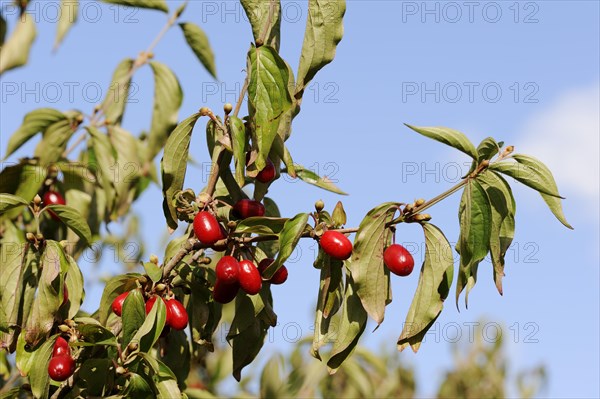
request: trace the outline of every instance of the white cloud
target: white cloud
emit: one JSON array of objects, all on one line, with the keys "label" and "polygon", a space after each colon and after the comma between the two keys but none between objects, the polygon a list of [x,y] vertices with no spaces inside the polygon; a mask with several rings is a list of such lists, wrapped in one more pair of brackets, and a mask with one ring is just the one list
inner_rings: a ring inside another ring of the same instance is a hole
[{"label": "white cloud", "polygon": [[566,92],[547,108],[531,117],[519,131],[522,138],[516,152],[532,154],[548,165],[554,175],[561,193],[568,197],[576,196],[585,200],[597,213],[600,196],[600,87],[597,81],[594,85]]}]

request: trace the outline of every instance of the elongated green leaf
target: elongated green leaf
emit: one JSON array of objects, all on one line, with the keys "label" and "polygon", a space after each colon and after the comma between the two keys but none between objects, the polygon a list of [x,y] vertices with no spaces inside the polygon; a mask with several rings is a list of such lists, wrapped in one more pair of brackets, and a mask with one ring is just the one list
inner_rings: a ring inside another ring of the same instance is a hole
[{"label": "elongated green leaf", "polygon": [[166,143],[163,157],[161,161],[163,201],[163,210],[168,226],[173,230],[177,228],[177,215],[175,207],[172,200],[174,195],[177,191],[182,190],[186,173],[190,142],[193,129],[200,115],[196,113],[181,122],[170,135]]},{"label": "elongated green leaf", "polygon": [[114,71],[110,85],[105,98],[101,106],[104,113],[105,119],[114,124],[120,124],[128,101],[131,82],[131,71],[135,60],[128,58],[121,61]]},{"label": "elongated green leaf", "polygon": [[63,205],[51,205],[44,208],[44,210],[52,211],[56,216],[72,230],[83,240],[88,244],[92,242],[92,237],[90,229],[85,219],[77,210],[69,206]]},{"label": "elongated green leaf", "polygon": [[152,281],[156,283],[157,282],[162,278],[162,271],[160,267],[155,263],[151,262],[145,262],[143,263],[144,269]]},{"label": "elongated green leaf", "polygon": [[45,248],[41,258],[42,271],[38,284],[38,291],[32,305],[32,311],[31,316],[26,324],[25,333],[25,339],[27,343],[35,347],[40,340],[46,337],[53,327],[55,318],[63,301],[64,283],[64,277],[69,268],[69,264],[67,260],[62,247],[57,242],[47,239]]},{"label": "elongated green leaf", "polygon": [[257,47],[251,46],[248,56],[248,72],[249,76],[248,97],[249,114],[254,128],[254,136],[252,141],[256,143],[258,150],[258,157],[255,162],[257,170],[261,170],[266,166],[266,161],[278,131],[280,119],[283,115],[292,105],[292,100],[287,86],[289,70],[285,62],[272,47],[266,46]]},{"label": "elongated green leaf", "polygon": [[51,125],[59,121],[68,118],[61,112],[51,108],[41,108],[30,112],[24,116],[22,125],[11,136],[8,143],[6,153],[4,159],[8,158],[12,153],[21,147],[21,146],[38,133],[46,130]]},{"label": "elongated green leaf", "polygon": [[168,13],[169,11],[167,4],[165,0],[101,0],[107,3],[117,4],[119,5],[135,7],[158,10],[163,12]]},{"label": "elongated green leaf", "polygon": [[339,322],[335,333],[330,338],[334,342],[327,365],[330,374],[334,374],[341,365],[350,355],[354,350],[366,326],[367,318],[367,313],[363,307],[359,297],[356,293],[356,288],[351,276],[347,274],[346,279],[343,307],[340,313],[338,313],[339,319],[334,319]]},{"label": "elongated green leaf", "polygon": [[401,351],[410,345],[414,352],[417,352],[426,333],[442,311],[444,301],[448,296],[453,277],[453,261],[452,250],[448,241],[440,229],[429,223],[422,224],[425,236],[425,259],[420,274],[418,285],[406,318],[401,335],[398,340],[398,349]]},{"label": "elongated green leaf", "polygon": [[76,22],[78,14],[79,0],[61,0],[60,6],[60,10],[59,19],[57,23],[57,31],[54,46],[55,51],[59,46],[63,40],[66,34],[74,23]]},{"label": "elongated green leaf", "polygon": [[0,49],[0,75],[6,71],[26,64],[28,60],[30,51],[32,44],[35,39],[37,34],[34,19],[34,15],[27,13],[23,13],[16,22],[16,26],[12,34]]},{"label": "elongated green leaf", "polygon": [[[286,167],[286,172],[293,178],[297,178],[296,167],[291,154],[288,149],[285,145],[283,140],[278,133],[273,143],[273,151],[277,157],[283,161]],[[286,115],[290,112],[288,111]],[[278,162],[273,162],[276,164]],[[286,117],[284,114],[284,118]]]},{"label": "elongated green leaf", "polygon": [[484,160],[491,160],[499,151],[500,147],[496,140],[491,137],[487,137],[481,142],[477,148],[478,157],[476,162],[480,163]]},{"label": "elongated green leaf", "polygon": [[76,262],[70,255],[66,254],[67,261],[69,265],[65,278],[65,282],[68,293],[68,299],[67,308],[68,306],[67,318],[72,319],[76,316],[79,310],[85,296],[83,275]]},{"label": "elongated green leaf", "polygon": [[[253,36],[255,41],[263,40],[265,44],[271,46],[279,51],[280,38],[281,10],[280,0],[241,0],[241,3],[247,16],[252,28]],[[269,32],[267,38],[262,38],[262,34]]]},{"label": "elongated green leaf", "polygon": [[514,236],[514,221],[516,206],[510,187],[506,181],[498,174],[492,171],[486,171],[478,176],[477,180],[482,186],[486,192],[491,208],[491,218],[490,251],[493,267],[494,265],[494,279],[498,292],[502,295],[503,291],[502,286],[502,279],[504,275],[505,255],[511,244]]},{"label": "elongated green leaf", "polygon": [[150,64],[154,74],[155,89],[154,96],[154,104],[151,127],[149,135],[148,150],[147,161],[151,161],[158,154],[165,144],[169,136],[177,124],[179,109],[181,106],[183,98],[183,93],[181,87],[177,78],[170,68],[163,64],[152,60]]},{"label": "elongated green leaf", "polygon": [[48,366],[52,353],[55,339],[49,339],[33,353],[32,362],[32,366],[29,375],[29,380],[31,387],[31,392],[35,398],[44,398],[48,397],[50,378],[48,374]]},{"label": "elongated green leaf", "polygon": [[[0,320],[0,326],[3,331],[8,331],[8,329],[16,326],[18,310],[20,306],[21,296],[21,291],[23,288],[23,270],[26,265],[26,254],[30,246],[26,244],[24,234],[14,223],[7,221],[4,225],[3,235],[0,241],[0,258],[2,265],[0,283],[0,314],[2,317]],[[7,342],[9,337],[3,337],[2,342]]]},{"label": "elongated green leaf", "polygon": [[332,219],[335,225],[336,226],[340,227],[346,224],[347,218],[347,216],[342,203],[341,201],[338,201],[332,213]]},{"label": "elongated green leaf", "polygon": [[173,373],[177,378],[177,384],[185,387],[185,382],[189,374],[191,362],[190,346],[186,335],[184,331],[180,331],[172,330],[169,334],[169,338],[165,349],[161,354],[160,359]]},{"label": "elongated green leaf", "polygon": [[239,221],[236,228],[235,233],[252,233],[262,235],[278,235],[284,228],[285,224],[289,219],[285,218],[263,217],[251,217]]},{"label": "elongated green leaf", "polygon": [[[148,352],[156,342],[160,336],[165,326],[166,318],[166,307],[164,301],[159,299],[155,301],[155,302],[151,310],[146,317],[143,323],[139,328],[131,339],[131,341],[139,342],[139,348],[141,352]],[[125,317],[125,313],[123,313],[123,317]]]},{"label": "elongated green leaf", "polygon": [[187,43],[198,59],[210,74],[217,80],[216,66],[215,63],[215,58],[207,36],[203,30],[197,25],[188,21],[187,23],[179,23]]},{"label": "elongated green leaf", "polygon": [[116,153],[116,164],[111,168],[113,172],[116,195],[116,203],[113,216],[121,217],[127,213],[134,198],[135,192],[134,188],[137,184],[144,166],[141,161],[137,145],[137,139],[129,132],[118,126],[109,126],[108,133],[109,140]]},{"label": "elongated green leaf", "polygon": [[14,195],[1,193],[0,196],[0,214],[12,209],[23,206],[27,206],[28,202],[22,198]]},{"label": "elongated green leaf", "polygon": [[[123,337],[122,346],[125,347],[129,344],[140,329],[146,319],[144,298],[139,290],[131,290],[127,296],[123,304],[122,315],[122,320],[124,320],[123,327]],[[158,300],[155,302],[163,302]]]},{"label": "elongated green leaf", "polygon": [[245,126],[242,120],[235,116],[231,115],[228,119],[229,130],[231,134],[232,142],[233,155],[235,163],[235,177],[237,184],[242,188],[245,184],[245,177],[244,173],[246,160],[246,153],[245,151],[247,139]]},{"label": "elongated green leaf", "polygon": [[[140,375],[135,373],[130,373],[128,376],[128,385],[124,391],[125,397],[131,398],[150,399],[155,396],[154,391],[146,379]],[[111,0],[104,0],[107,1],[113,1]]]},{"label": "elongated green leaf", "polygon": [[362,303],[363,307],[372,319],[381,324],[384,318],[385,307],[388,303],[388,293],[390,289],[390,277],[389,270],[384,266],[383,257],[384,248],[391,241],[391,233],[385,226],[387,222],[391,221],[400,204],[389,202],[380,205],[369,211],[360,224],[355,238],[353,251],[349,268],[351,272],[356,292]]},{"label": "elongated green leaf", "polygon": [[[310,170],[304,168],[303,166],[296,164],[295,169],[297,177],[303,181],[310,184],[331,192],[342,195],[347,195],[347,193],[338,188],[327,176],[323,177],[318,176],[318,175]],[[283,171],[289,174],[288,169]]]},{"label": "elongated green leaf", "polygon": [[537,159],[531,156],[520,154],[514,154],[513,157],[519,164],[519,166],[527,168],[525,172],[533,179],[528,179],[529,184],[515,176],[512,176],[516,179],[538,191],[554,215],[562,224],[570,229],[574,229],[566,220],[562,207],[561,198],[558,194],[558,188],[551,172],[546,165]]},{"label": "elongated green leaf", "polygon": [[[47,174],[46,167],[38,166],[35,161],[23,161],[15,165],[5,167],[0,173],[0,192],[12,194],[23,199],[28,203],[33,200],[44,180]],[[21,213],[22,209],[16,209],[9,210],[2,214],[2,218],[12,219]]]},{"label": "elongated green leaf", "polygon": [[465,304],[468,308],[468,294],[475,284],[477,277],[477,269],[480,262],[484,259],[488,252],[490,244],[491,226],[492,222],[491,217],[491,206],[485,191],[477,181],[470,180],[464,190],[459,209],[460,236],[457,246],[458,251],[460,254],[460,266],[456,289],[456,295],[457,307],[460,294],[466,287]]},{"label": "elongated green leaf", "polygon": [[286,221],[279,235],[279,252],[274,262],[264,270],[263,277],[268,278],[272,277],[275,272],[281,267],[293,252],[297,245],[307,225],[309,215],[305,213],[301,213]]},{"label": "elongated green leaf", "polygon": [[304,90],[308,83],[313,79],[317,72],[334,59],[337,45],[341,40],[344,32],[343,25],[343,19],[346,9],[346,4],[344,0],[310,0],[309,4],[307,22],[298,73],[296,92],[296,97],[301,98]]},{"label": "elongated green leaf", "polygon": [[473,144],[463,133],[449,128],[441,127],[418,127],[405,124],[408,127],[418,133],[457,149],[462,152],[470,156],[476,161],[478,158],[478,152]]},{"label": "elongated green leaf", "polygon": [[66,145],[73,134],[77,129],[77,124],[73,124],[72,120],[66,119],[62,119],[52,124],[44,131],[42,139],[38,144],[33,155],[39,158],[39,161],[42,166],[46,166],[59,160],[66,149]]},{"label": "elongated green leaf", "polygon": [[137,273],[127,273],[129,274],[119,275],[114,277],[107,282],[102,295],[98,315],[98,319],[101,324],[105,325],[111,311],[111,305],[114,299],[119,295],[124,292],[130,291],[136,288],[136,281],[141,275]]},{"label": "elongated green leaf", "polygon": [[108,212],[106,216],[110,218],[116,199],[116,193],[114,173],[114,167],[116,163],[116,152],[111,143],[107,135],[102,133],[96,128],[92,126],[87,126],[86,128],[91,138],[89,145],[92,152],[95,158],[95,165],[105,195],[106,205]]}]

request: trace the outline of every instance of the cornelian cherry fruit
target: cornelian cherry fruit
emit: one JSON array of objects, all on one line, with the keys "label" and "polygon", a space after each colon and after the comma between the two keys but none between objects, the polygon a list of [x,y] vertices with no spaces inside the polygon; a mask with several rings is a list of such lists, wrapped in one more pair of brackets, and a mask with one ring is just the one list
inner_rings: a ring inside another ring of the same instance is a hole
[{"label": "cornelian cherry fruit", "polygon": [[338,231],[328,230],[321,236],[320,240],[320,244],[325,253],[331,257],[338,260],[346,260],[351,256],[353,247],[349,239],[344,235]]}]

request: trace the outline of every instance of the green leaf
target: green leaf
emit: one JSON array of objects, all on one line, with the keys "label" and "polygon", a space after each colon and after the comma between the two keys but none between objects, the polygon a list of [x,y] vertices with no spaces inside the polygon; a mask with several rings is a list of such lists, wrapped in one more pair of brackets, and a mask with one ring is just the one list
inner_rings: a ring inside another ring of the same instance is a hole
[{"label": "green leaf", "polygon": [[[286,171],[292,178],[296,178],[297,175],[293,159],[288,149],[285,145],[283,140],[278,133],[273,143],[273,151],[277,157],[283,161],[286,167]],[[286,115],[290,112],[288,111]],[[286,117],[284,114],[284,118]],[[282,120],[282,124],[284,123]]]},{"label": "green leaf", "polygon": [[63,301],[64,281],[65,275],[69,268],[69,264],[62,248],[59,243],[47,239],[45,248],[41,258],[41,263],[42,271],[38,283],[38,291],[32,305],[31,315],[27,321],[25,329],[25,341],[32,346],[36,346],[40,340],[44,339],[53,328],[55,317],[58,317],[59,309]]},{"label": "green leaf", "polygon": [[163,210],[168,226],[173,230],[177,228],[177,213],[172,201],[174,194],[178,191],[182,190],[186,173],[190,142],[193,128],[201,114],[196,113],[180,123],[170,135],[165,146],[164,153],[161,163],[163,191]]},{"label": "green leaf", "polygon": [[[164,328],[166,320],[166,306],[162,299],[157,299],[154,304],[151,310],[145,318],[144,322],[139,328],[131,339],[131,341],[135,341],[139,342],[139,350],[142,352],[148,352],[157,341]],[[126,323],[128,322],[123,309],[123,317]],[[131,293],[126,300],[131,296]]]},{"label": "green leaf", "polygon": [[117,346],[117,339],[111,331],[101,325],[93,324],[84,324],[82,320],[77,320],[78,324],[77,328],[81,336],[78,342],[74,343],[75,346],[103,345]]},{"label": "green leaf", "polygon": [[[9,193],[22,198],[28,203],[32,201],[34,197],[38,192],[47,174],[46,168],[27,161],[23,161],[13,166],[6,166],[0,173],[0,193]],[[18,208],[6,211],[1,218],[12,219],[19,215],[22,210]]]},{"label": "green leaf", "polygon": [[239,221],[236,228],[235,233],[245,234],[252,233],[262,235],[278,235],[284,228],[285,223],[290,219],[285,218],[263,217],[251,217]]},{"label": "green leaf", "polygon": [[425,236],[425,259],[420,274],[417,288],[406,318],[401,335],[398,340],[398,350],[403,351],[409,344],[415,353],[417,352],[425,335],[443,310],[443,301],[447,298],[452,283],[454,266],[452,250],[447,239],[439,228],[429,223],[422,223]]},{"label": "green leaf", "polygon": [[268,361],[263,368],[260,378],[260,398],[277,398],[282,396],[285,392],[286,380],[282,374],[282,372],[284,361],[283,357],[279,354],[275,354]]},{"label": "green leaf", "polygon": [[361,301],[356,292],[356,287],[351,276],[347,274],[346,279],[345,290],[342,310],[338,314],[340,318],[336,331],[330,338],[334,342],[327,365],[330,374],[334,374],[342,364],[354,350],[360,337],[365,330],[367,319],[367,313],[363,307]]},{"label": "green leaf", "polygon": [[110,389],[114,382],[114,366],[111,359],[106,358],[96,359],[91,358],[84,361],[79,371],[78,375],[87,388],[87,393],[91,396],[97,396],[99,397],[104,396],[104,391]]},{"label": "green leaf", "polygon": [[235,177],[237,184],[242,188],[245,184],[245,174],[244,174],[246,159],[246,153],[245,149],[247,140],[246,135],[246,130],[243,121],[234,115],[230,115],[227,121],[232,140],[233,155],[235,163]]},{"label": "green leaf", "polygon": [[487,137],[481,142],[477,148],[478,157],[477,159],[477,163],[481,163],[484,160],[490,160],[500,151],[500,147],[496,140],[491,137]]},{"label": "green leaf", "polygon": [[154,99],[152,122],[149,135],[147,161],[152,161],[164,146],[169,136],[177,124],[179,111],[183,98],[183,93],[179,82],[176,76],[169,67],[161,63],[151,60],[150,65],[153,71],[155,84]]},{"label": "green leaf", "polygon": [[51,108],[40,108],[26,114],[21,125],[18,130],[13,133],[10,138],[7,147],[6,153],[4,159],[8,158],[13,153],[36,134],[44,131],[51,125],[68,117],[61,112]]},{"label": "green leaf", "polygon": [[83,275],[76,262],[70,255],[66,254],[66,258],[69,265],[65,278],[65,282],[68,293],[68,307],[67,318],[72,319],[76,316],[79,310],[85,296]]},{"label": "green leaf", "polygon": [[464,190],[459,209],[460,236],[457,246],[458,251],[460,255],[460,265],[456,289],[456,295],[457,307],[460,294],[466,287],[465,304],[468,308],[468,294],[475,284],[477,277],[477,269],[480,262],[484,259],[488,252],[490,246],[491,224],[491,206],[485,191],[477,181],[470,180]]},{"label": "green leaf", "polygon": [[118,126],[110,126],[108,129],[108,135],[110,142],[116,153],[116,163],[111,169],[115,177],[114,182],[116,193],[116,203],[113,216],[121,217],[127,214],[134,199],[135,192],[134,187],[136,186],[144,165],[140,161],[140,157],[137,146],[137,139],[129,132]]},{"label": "green leaf", "polygon": [[52,353],[55,339],[49,339],[33,353],[32,362],[32,366],[29,375],[29,382],[31,386],[31,392],[35,398],[44,398],[48,397],[50,378],[48,374],[48,366]]},{"label": "green leaf", "polygon": [[167,13],[169,12],[169,10],[165,0],[102,0],[103,2],[126,6],[143,8],[150,9],[158,10]]},{"label": "green leaf", "polygon": [[384,318],[385,306],[389,303],[388,296],[390,289],[390,277],[389,270],[384,266],[383,257],[384,248],[391,241],[391,232],[384,226],[391,221],[400,204],[392,202],[388,202],[380,205],[369,211],[360,224],[355,238],[353,252],[349,266],[352,276],[357,295],[360,299],[363,307],[372,319],[376,321],[379,326]]},{"label": "green leaf", "polygon": [[292,253],[296,247],[307,225],[309,215],[306,213],[300,213],[285,222],[284,226],[279,235],[279,252],[274,262],[264,270],[263,277],[268,279],[282,266]]},{"label": "green leaf", "polygon": [[405,124],[408,127],[418,133],[457,149],[473,158],[474,160],[478,160],[478,153],[472,142],[461,132],[449,128],[441,127],[418,127]]},{"label": "green leaf", "polygon": [[179,24],[185,37],[187,43],[198,59],[210,74],[216,79],[217,79],[215,60],[214,55],[207,36],[203,30],[197,25],[190,22]]},{"label": "green leaf", "polygon": [[25,65],[28,61],[30,50],[37,34],[33,15],[28,13],[23,13],[16,21],[16,26],[13,31],[11,36],[6,41],[0,49],[0,75],[8,70]]},{"label": "green leaf", "polygon": [[[4,332],[17,326],[19,309],[21,303],[22,291],[25,285],[23,279],[27,261],[26,253],[29,254],[29,246],[25,241],[24,233],[14,223],[7,221],[4,225],[4,229],[2,237],[0,241],[0,259],[2,262],[2,269],[0,281],[0,314],[2,317],[0,320],[0,326]],[[12,341],[12,336],[4,336],[0,333],[2,338],[2,342],[9,346]]]},{"label": "green leaf", "polygon": [[[144,299],[141,292],[138,290],[131,290],[127,296],[123,304],[122,315],[123,326],[122,347],[126,347],[131,342],[146,320],[145,305]],[[140,349],[140,351],[145,352],[145,350]],[[158,300],[155,302],[163,302]]]},{"label": "green leaf", "polygon": [[119,275],[112,278],[106,283],[100,303],[98,315],[98,319],[101,324],[105,325],[112,310],[111,305],[115,298],[119,295],[124,292],[130,291],[136,288],[136,281],[141,275],[137,273],[129,273],[127,274]]},{"label": "green leaf", "polygon": [[69,206],[63,205],[51,205],[44,208],[44,211],[51,211],[64,223],[83,240],[88,244],[92,242],[92,236],[91,231],[84,217],[75,209]]},{"label": "green leaf", "polygon": [[73,134],[77,129],[78,124],[73,124],[72,120],[64,118],[58,121],[49,126],[43,133],[42,139],[38,144],[34,152],[34,156],[38,158],[40,165],[45,166],[58,161],[62,156],[66,149],[66,145]]},{"label": "green leaf", "polygon": [[113,124],[120,124],[128,101],[130,87],[131,85],[131,73],[134,63],[133,59],[128,58],[121,61],[113,73],[112,79],[106,96],[101,106],[101,108],[104,112],[105,119],[109,121]]},{"label": "green leaf", "polygon": [[76,22],[78,14],[79,0],[61,0],[60,7],[59,15],[59,19],[57,23],[57,31],[54,46],[54,50],[56,50],[73,24]]},{"label": "green leaf", "polygon": [[571,229],[574,229],[567,221],[564,215],[560,199],[565,199],[559,195],[557,185],[551,172],[543,162],[531,156],[520,154],[514,154],[512,157],[519,163],[500,162],[491,164],[490,169],[499,171],[512,177],[524,184],[538,191],[552,212],[563,225]]},{"label": "green leaf", "polygon": [[89,145],[90,150],[93,154],[95,159],[95,166],[98,170],[99,176],[105,196],[106,203],[106,207],[109,216],[112,212],[116,198],[115,182],[113,169],[116,163],[116,153],[107,135],[102,133],[96,128],[91,125],[86,127],[91,139]]},{"label": "green leaf", "polygon": [[151,262],[144,262],[143,264],[145,271],[153,282],[157,282],[161,280],[162,276],[162,271],[160,267],[156,264]]},{"label": "green leaf", "polygon": [[335,226],[340,227],[346,224],[347,218],[347,216],[342,203],[341,201],[338,201],[332,213],[332,219],[335,225]]},{"label": "green leaf", "polygon": [[309,4],[307,21],[304,39],[298,71],[296,91],[296,97],[301,98],[304,90],[308,83],[313,79],[317,72],[334,59],[337,45],[341,40],[344,32],[343,25],[343,19],[346,9],[346,2],[338,0],[310,0]]},{"label": "green leaf", "polygon": [[247,16],[252,28],[253,36],[255,41],[263,40],[261,36],[265,32],[265,28],[268,23],[268,37],[264,39],[264,43],[278,50],[280,42],[281,9],[280,0],[241,0],[241,3]]},{"label": "green leaf", "polygon": [[[295,169],[298,178],[299,178],[305,182],[323,189],[337,194],[344,195],[349,195],[340,189],[326,176],[324,177],[320,177],[315,173],[310,170],[304,168],[303,166],[296,164]],[[284,172],[289,173],[286,169]]]},{"label": "green leaf", "polygon": [[20,197],[14,195],[1,193],[0,196],[0,214],[12,209],[23,206],[28,206],[29,204],[27,201]]},{"label": "green leaf", "polygon": [[[131,398],[150,399],[154,397],[154,391],[147,381],[141,375],[134,373],[130,373],[128,376],[128,384],[124,392],[125,396]],[[112,0],[103,0],[106,1],[114,1]]]},{"label": "green leaf", "polygon": [[184,331],[180,331],[172,330],[169,334],[165,349],[161,354],[160,358],[170,370],[174,373],[177,378],[177,384],[184,386],[190,371],[191,360],[190,347],[187,337]]},{"label": "green leaf", "polygon": [[266,164],[266,160],[277,135],[280,118],[293,105],[287,85],[289,76],[288,68],[285,62],[272,47],[266,46],[257,47],[251,46],[248,56],[248,74],[249,78],[248,91],[248,104],[251,123],[254,127],[254,134],[253,141],[258,147],[258,157],[255,162],[257,170],[262,170]]},{"label": "green leaf", "polygon": [[502,295],[503,291],[502,286],[502,279],[504,275],[505,255],[511,244],[514,236],[514,220],[516,208],[516,204],[509,185],[500,175],[492,171],[486,171],[477,177],[477,180],[482,186],[486,192],[491,208],[491,217],[490,251],[493,267],[494,265],[494,279],[498,292]]}]

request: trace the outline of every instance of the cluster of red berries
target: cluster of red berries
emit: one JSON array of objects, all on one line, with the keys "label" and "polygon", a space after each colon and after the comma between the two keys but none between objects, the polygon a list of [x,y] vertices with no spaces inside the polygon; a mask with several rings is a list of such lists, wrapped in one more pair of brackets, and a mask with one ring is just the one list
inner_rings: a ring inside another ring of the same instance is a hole
[{"label": "cluster of red berries", "polygon": [[[153,295],[145,303],[146,314],[149,314],[154,304],[158,298],[162,299],[166,308],[166,326],[167,326],[176,330],[184,330],[188,323],[188,315],[186,310],[182,303],[177,300],[178,299],[172,298],[167,300],[164,298],[157,295]],[[115,298],[112,304],[112,309],[115,314],[122,317],[123,304],[129,293],[130,292],[124,292]]]},{"label": "cluster of red berries", "polygon": [[73,375],[76,367],[75,362],[71,355],[70,348],[67,341],[63,338],[59,336],[55,342],[51,359],[48,365],[48,373],[51,379],[61,382],[66,380]]},{"label": "cluster of red berries", "polygon": [[[215,269],[216,275],[216,280],[213,292],[213,299],[217,302],[225,304],[231,302],[236,296],[240,288],[249,295],[255,295],[262,289],[263,274],[266,268],[275,261],[272,259],[264,259],[259,263],[258,268],[251,260],[242,260],[238,262],[233,256],[223,256],[218,262]],[[283,264],[279,270],[268,280],[271,284],[282,284],[287,280],[288,274],[287,268]]]}]

